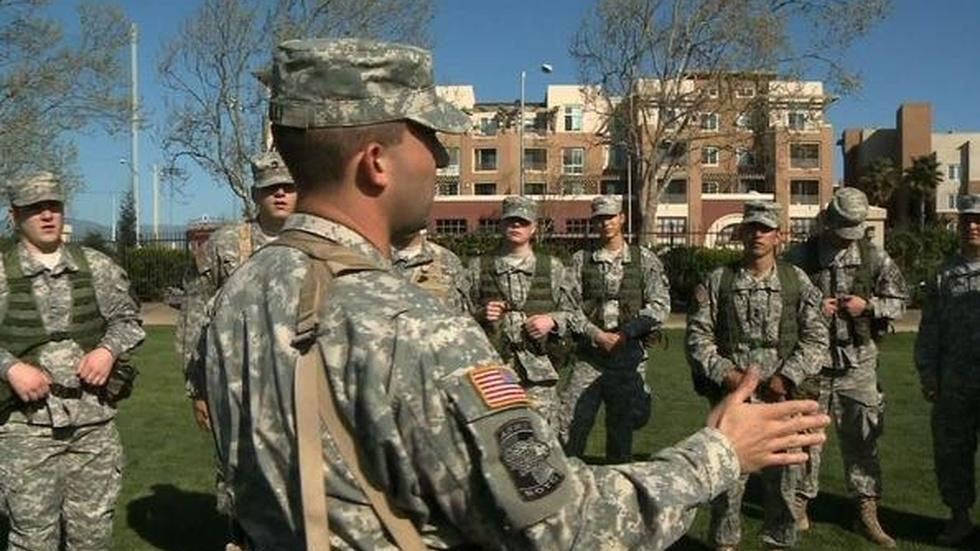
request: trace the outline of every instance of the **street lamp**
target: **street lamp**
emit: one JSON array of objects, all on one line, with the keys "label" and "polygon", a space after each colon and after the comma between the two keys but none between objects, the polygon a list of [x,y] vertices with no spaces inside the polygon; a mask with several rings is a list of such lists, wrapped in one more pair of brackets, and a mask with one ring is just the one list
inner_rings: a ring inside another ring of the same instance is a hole
[{"label": "street lamp", "polygon": [[[522,70],[520,74],[520,92],[519,133],[520,189],[521,197],[525,194],[525,145],[524,139],[525,123],[525,99],[526,71]],[[539,66],[540,71],[545,74],[549,74],[553,72],[553,68],[551,64],[544,63]]]}]

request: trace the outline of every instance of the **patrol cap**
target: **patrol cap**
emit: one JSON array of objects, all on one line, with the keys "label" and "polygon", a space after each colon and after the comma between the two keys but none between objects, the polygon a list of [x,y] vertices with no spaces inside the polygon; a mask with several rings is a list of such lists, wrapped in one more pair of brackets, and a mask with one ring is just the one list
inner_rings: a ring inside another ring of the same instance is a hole
[{"label": "patrol cap", "polygon": [[269,151],[254,155],[250,159],[253,177],[253,188],[259,189],[280,184],[294,184],[293,179],[280,155],[274,151]]},{"label": "patrol cap", "polygon": [[965,195],[961,195],[957,197],[957,209],[960,214],[980,214],[980,194],[967,194]]},{"label": "patrol cap", "polygon": [[591,217],[609,215],[619,215],[622,211],[622,202],[617,196],[611,195],[600,195],[592,200],[591,205]]},{"label": "patrol cap", "polygon": [[513,218],[519,218],[531,222],[535,222],[537,218],[537,202],[531,198],[518,196],[509,196],[504,199],[502,205],[502,219]]},{"label": "patrol cap", "polygon": [[757,201],[746,201],[743,206],[743,219],[742,224],[745,225],[752,223],[757,223],[775,229],[779,228],[781,210],[778,204],[772,201]]},{"label": "patrol cap", "polygon": [[865,237],[866,221],[869,209],[868,199],[864,192],[854,187],[843,187],[836,191],[826,210],[825,222],[827,229],[832,231],[840,238],[853,241]]},{"label": "patrol cap", "polygon": [[46,201],[64,202],[64,195],[61,181],[54,173],[42,171],[10,184],[8,188],[8,193],[10,204],[16,207],[22,207]]},{"label": "patrol cap", "polygon": [[431,53],[426,50],[402,44],[356,39],[305,39],[284,41],[276,50],[269,82],[271,91],[270,120],[277,125],[296,128],[346,127],[398,121],[407,119],[434,130],[452,134],[464,133],[472,126],[469,116],[437,95],[434,84]]}]

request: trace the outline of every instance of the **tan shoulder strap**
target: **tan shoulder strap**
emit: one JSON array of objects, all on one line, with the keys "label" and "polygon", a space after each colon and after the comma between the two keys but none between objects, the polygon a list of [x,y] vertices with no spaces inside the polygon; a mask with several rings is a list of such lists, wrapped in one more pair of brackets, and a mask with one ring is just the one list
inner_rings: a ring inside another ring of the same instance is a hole
[{"label": "tan shoulder strap", "polygon": [[394,508],[387,495],[368,480],[361,466],[356,443],[330,390],[326,375],[326,368],[320,349],[315,343],[318,314],[325,291],[334,276],[346,272],[379,268],[367,259],[347,248],[303,232],[287,232],[278,239],[280,246],[292,246],[305,252],[314,259],[301,288],[297,320],[296,343],[302,354],[298,362],[294,384],[300,477],[307,551],[327,551],[331,548],[327,511],[326,475],[320,429],[324,426],[388,533],[402,551],[421,551],[425,549],[420,534],[410,520]]},{"label": "tan shoulder strap", "polygon": [[251,222],[246,221],[246,222],[239,225],[239,265],[244,263],[251,255],[253,251],[252,238],[252,229]]}]

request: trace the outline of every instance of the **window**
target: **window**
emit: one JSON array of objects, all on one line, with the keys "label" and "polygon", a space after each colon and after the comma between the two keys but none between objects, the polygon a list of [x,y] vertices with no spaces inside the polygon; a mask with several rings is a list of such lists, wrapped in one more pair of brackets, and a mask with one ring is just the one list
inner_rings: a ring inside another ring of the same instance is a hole
[{"label": "window", "polygon": [[445,180],[438,181],[438,195],[459,195],[459,181],[455,179],[449,179]]},{"label": "window", "polygon": [[702,150],[702,164],[708,166],[717,166],[719,163],[719,148],[714,146],[705,146]]},{"label": "window", "polygon": [[790,180],[790,204],[801,205],[819,205],[819,181],[815,180]]},{"label": "window", "polygon": [[666,185],[661,196],[663,202],[667,204],[686,204],[687,200],[686,194],[687,186],[687,181],[683,179],[673,179]]},{"label": "window", "polygon": [[683,217],[657,217],[656,223],[657,243],[669,245],[678,244],[684,244],[687,232],[687,218]]},{"label": "window", "polygon": [[700,127],[702,131],[719,131],[719,115],[716,113],[700,113]]},{"label": "window", "polygon": [[474,195],[496,195],[496,183],[492,182],[482,182],[474,184]]},{"label": "window", "polygon": [[587,235],[591,233],[590,222],[590,218],[568,218],[565,223],[565,233],[570,234]]},{"label": "window", "polygon": [[744,112],[738,114],[735,119],[734,123],[736,128],[743,129],[747,129],[751,127],[752,123],[752,118],[750,114]]},{"label": "window", "polygon": [[486,115],[480,117],[478,120],[477,127],[478,133],[482,135],[497,135],[499,128],[499,124],[495,115]]},{"label": "window", "polygon": [[483,171],[497,171],[497,150],[494,148],[479,148],[474,150],[474,171],[480,172]]},{"label": "window", "polygon": [[624,169],[627,165],[628,153],[625,146],[619,145],[607,146],[605,148],[605,169]]},{"label": "window", "polygon": [[583,110],[581,105],[570,105],[564,107],[564,131],[577,132],[582,131],[583,127],[582,123],[583,119]]},{"label": "window", "polygon": [[763,178],[741,178],[738,183],[739,193],[749,193],[753,192],[767,194],[774,194],[774,186],[770,180]]},{"label": "window", "polygon": [[792,241],[804,241],[816,231],[816,219],[812,218],[790,218],[790,236]]},{"label": "window", "polygon": [[669,140],[662,140],[658,145],[659,152],[665,160],[672,161],[681,160],[686,154],[686,142],[676,142]]},{"label": "window", "polygon": [[461,235],[467,233],[467,220],[464,218],[455,218],[453,219],[437,219],[435,228],[438,235]]},{"label": "window", "polygon": [[795,143],[790,145],[790,168],[809,169],[819,168],[820,164],[819,151],[819,144],[801,144]]},{"label": "window", "polygon": [[951,194],[947,196],[947,208],[955,210],[957,207],[956,202],[956,194]]},{"label": "window", "polygon": [[584,148],[562,148],[562,174],[584,174],[584,158],[585,152]]},{"label": "window", "polygon": [[660,115],[663,121],[661,126],[665,129],[676,129],[680,123],[681,114],[679,109],[675,108],[662,108],[660,111]]},{"label": "window", "polygon": [[961,168],[959,164],[949,164],[947,167],[947,176],[948,180],[955,181],[960,181],[961,177]]},{"label": "window", "polygon": [[745,84],[737,87],[735,93],[736,97],[745,98],[755,97],[756,91],[755,86],[750,84]]},{"label": "window", "polygon": [[499,230],[500,219],[496,218],[480,218],[478,225],[478,231],[483,232],[494,233]]},{"label": "window", "polygon": [[447,147],[446,149],[449,160],[447,166],[444,167],[437,170],[437,173],[441,175],[450,175],[454,176],[459,174],[459,161],[460,147]]},{"label": "window", "polygon": [[738,167],[744,168],[755,167],[756,165],[753,151],[748,149],[739,149],[736,151],[736,155],[737,163]]},{"label": "window", "polygon": [[525,195],[536,195],[540,196],[546,194],[546,184],[542,182],[525,182]]},{"label": "window", "polygon": [[720,186],[719,182],[710,180],[706,180],[702,182],[702,194],[715,194],[720,193]]},{"label": "window", "polygon": [[529,171],[547,171],[547,149],[539,148],[525,148],[524,153],[524,159],[525,169]]},{"label": "window", "polygon": [[792,111],[788,113],[788,127],[792,130],[803,130],[807,127],[808,115],[805,111]]},{"label": "window", "polygon": [[624,182],[620,181],[602,181],[600,185],[600,193],[604,195],[620,195],[626,193],[626,187]]},{"label": "window", "polygon": [[719,92],[718,88],[713,86],[714,87],[711,87],[707,88],[707,96],[710,98],[716,98],[719,96]]}]

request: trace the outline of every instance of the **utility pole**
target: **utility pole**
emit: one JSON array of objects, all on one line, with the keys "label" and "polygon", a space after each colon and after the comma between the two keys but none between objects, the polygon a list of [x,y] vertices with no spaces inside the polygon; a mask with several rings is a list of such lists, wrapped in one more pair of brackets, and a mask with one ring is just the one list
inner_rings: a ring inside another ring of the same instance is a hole
[{"label": "utility pole", "polygon": [[130,29],[131,63],[131,156],[130,160],[131,180],[134,202],[136,225],[135,224],[136,246],[139,247],[140,239],[140,209],[139,176],[139,104],[138,81],[138,31],[136,23],[132,23]]}]

